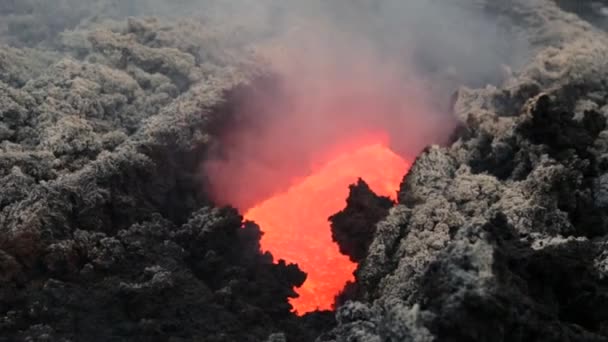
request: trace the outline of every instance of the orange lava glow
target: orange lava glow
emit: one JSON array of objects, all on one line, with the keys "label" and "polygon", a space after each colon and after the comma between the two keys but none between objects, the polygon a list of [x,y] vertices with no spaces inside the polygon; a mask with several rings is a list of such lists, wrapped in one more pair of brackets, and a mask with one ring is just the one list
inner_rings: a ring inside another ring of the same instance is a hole
[{"label": "orange lava glow", "polygon": [[380,195],[394,198],[403,176],[410,167],[409,163],[393,152],[381,142],[356,146],[348,145],[348,152],[336,153],[337,157],[333,158],[310,175],[288,189],[260,203],[247,211],[244,217],[259,224],[264,234],[261,240],[262,249],[270,252],[278,259],[297,264],[307,275],[307,279],[297,291],[299,298],[292,298],[290,302],[298,315],[317,310],[328,310],[333,308],[335,297],[343,288],[347,281],[354,281],[353,272],[357,265],[340,253],[337,245],[332,240],[328,217],[343,209],[349,192],[348,186],[356,181],[359,177],[365,180],[373,191]]}]

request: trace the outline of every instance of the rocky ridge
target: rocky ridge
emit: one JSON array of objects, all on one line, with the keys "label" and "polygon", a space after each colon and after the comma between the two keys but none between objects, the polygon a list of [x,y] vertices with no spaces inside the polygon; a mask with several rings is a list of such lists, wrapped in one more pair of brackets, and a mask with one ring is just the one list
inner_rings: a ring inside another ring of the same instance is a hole
[{"label": "rocky ridge", "polygon": [[44,7],[32,0],[0,3],[0,123],[0,341],[106,341],[111,339],[153,341],[263,341],[312,341],[320,334],[319,341],[574,341],[604,341],[608,339],[607,284],[608,131],[605,126],[608,115],[608,38],[589,12],[569,13],[564,1],[537,0],[501,2],[461,0],[462,5],[479,8],[509,22],[533,49],[533,57],[521,71],[506,71],[504,84],[478,89],[461,88],[454,98],[452,113],[463,123],[450,146],[431,146],[420,155],[401,186],[398,204],[370,219],[379,223],[361,229],[367,239],[363,247],[355,245],[358,267],[356,288],[336,313],[336,327],[329,312],[298,318],[289,314],[288,298],[305,277],[294,265],[273,264],[272,255],[259,253],[260,228],[242,219],[234,210],[214,208],[201,191],[205,180],[198,177],[198,164],[216,138],[213,134],[231,114],[231,104],[262,72],[246,44],[265,30],[230,27],[210,31],[208,22],[187,19],[125,18],[139,1],[49,1]]},{"label": "rocky ridge", "polygon": [[360,299],[346,303],[337,312],[338,327],[318,340],[325,341],[604,341],[608,339],[608,313],[604,308],[608,287],[605,276],[606,206],[605,197],[607,117],[606,59],[608,52],[605,34],[572,14],[565,13],[550,1],[517,2],[509,9],[495,5],[494,10],[519,13],[517,17],[528,22],[531,42],[548,43],[521,72],[515,74],[500,87],[490,86],[484,89],[460,89],[455,97],[453,112],[464,123],[453,144],[447,147],[431,146],[420,155],[401,185],[399,202],[377,226],[376,233],[365,258],[356,271]]}]

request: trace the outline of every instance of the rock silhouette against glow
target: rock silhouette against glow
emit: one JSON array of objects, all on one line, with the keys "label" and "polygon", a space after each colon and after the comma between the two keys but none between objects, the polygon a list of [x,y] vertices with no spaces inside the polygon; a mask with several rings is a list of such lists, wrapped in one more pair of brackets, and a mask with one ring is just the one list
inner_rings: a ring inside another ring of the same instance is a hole
[{"label": "rock silhouette against glow", "polygon": [[339,154],[333,159],[310,175],[288,189],[258,204],[246,212],[245,218],[259,224],[264,234],[261,240],[262,249],[269,251],[278,259],[283,259],[288,262],[297,263],[308,276],[301,288],[296,289],[300,297],[292,299],[291,303],[298,315],[319,309],[323,310],[332,309],[335,297],[343,288],[347,281],[352,281],[356,264],[350,261],[348,257],[340,253],[337,245],[332,240],[328,217],[342,209],[349,192],[348,185],[353,183],[361,176],[377,194],[394,198],[403,176],[409,168],[409,163],[380,143],[372,143],[357,147]]}]

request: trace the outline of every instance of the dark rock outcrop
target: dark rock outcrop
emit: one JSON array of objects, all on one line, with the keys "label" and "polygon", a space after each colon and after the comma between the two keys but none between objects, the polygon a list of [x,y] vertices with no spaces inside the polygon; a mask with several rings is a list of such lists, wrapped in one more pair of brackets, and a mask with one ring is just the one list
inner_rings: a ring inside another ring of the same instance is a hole
[{"label": "dark rock outcrop", "polygon": [[[191,47],[208,45],[206,39],[226,41],[205,31],[202,23],[188,20],[167,23],[157,19],[132,19],[108,25],[90,23],[83,28],[55,36],[73,24],[69,20],[27,42],[36,48],[1,47],[0,52],[0,341],[166,341],[171,340],[238,341],[260,341],[280,330],[291,340],[309,341],[334,323],[332,315],[325,312],[298,320],[287,301],[306,277],[295,265],[274,262],[272,256],[259,250],[260,229],[252,223],[244,223],[236,210],[211,208],[197,171],[211,138],[210,130],[228,110],[224,100],[243,87],[256,67],[248,67],[247,55],[240,56],[241,70],[219,64],[218,60],[228,61],[237,48],[218,46],[202,51]],[[27,10],[35,2],[14,3],[0,12],[17,11],[6,24],[11,25],[23,15],[29,18],[47,18],[48,13]],[[9,41],[26,39],[0,30]],[[60,52],[45,51],[42,46],[52,46]],[[71,10],[63,6],[56,11]]]},{"label": "dark rock outcrop", "polygon": [[505,15],[518,11],[520,20],[529,21],[528,34],[533,44],[544,43],[530,63],[502,86],[475,90],[463,88],[456,94],[453,110],[464,126],[450,147],[430,147],[419,156],[403,182],[399,194],[399,202],[376,227],[375,237],[357,270],[359,299],[345,303],[337,312],[338,327],[322,337],[321,341],[346,341],[353,339],[368,341],[606,341],[608,319],[604,305],[607,293],[605,240],[606,228],[604,179],[606,174],[607,134],[606,96],[608,88],[603,80],[608,71],[606,35],[573,15],[564,13],[551,1],[511,1],[507,8],[495,1],[486,7]]},{"label": "dark rock outcrop", "polygon": [[388,214],[388,210],[393,206],[393,202],[387,197],[377,196],[362,179],[359,179],[356,184],[351,185],[349,195],[346,201],[346,208],[330,217],[332,234],[332,238],[340,246],[340,252],[348,256],[354,262],[358,262],[366,256],[368,248],[374,236],[376,223],[382,219]]},{"label": "dark rock outcrop", "polygon": [[[480,89],[460,88],[453,97],[452,111],[462,124],[448,146],[430,146],[420,154],[399,189],[397,205],[376,196],[361,182],[352,187],[346,210],[333,216],[333,234],[344,252],[357,262],[356,281],[344,290],[335,313],[319,312],[300,317],[290,314],[288,299],[306,276],[293,265],[273,261],[272,256],[259,252],[260,229],[229,208],[214,208],[206,196],[198,167],[211,145],[219,144],[216,128],[229,120],[231,99],[261,73],[262,67],[248,53],[254,39],[270,33],[261,21],[209,20],[218,10],[209,6],[207,20],[142,18],[124,15],[158,14],[151,7],[179,16],[195,11],[190,2],[89,0],[47,1],[0,1],[0,144],[0,341],[313,341],[519,341],[608,341],[608,123],[608,41],[601,1],[514,0],[510,1],[458,0],[453,3],[490,14],[530,47],[530,60],[518,70],[505,69],[500,82]],[[474,79],[475,73],[447,79],[452,70],[433,71],[440,62],[421,59],[430,82],[451,87],[454,81]]]}]

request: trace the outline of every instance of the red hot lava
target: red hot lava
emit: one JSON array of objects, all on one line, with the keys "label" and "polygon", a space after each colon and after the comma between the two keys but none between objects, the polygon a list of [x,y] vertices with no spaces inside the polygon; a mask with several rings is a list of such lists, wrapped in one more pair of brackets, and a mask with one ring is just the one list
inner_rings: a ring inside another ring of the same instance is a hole
[{"label": "red hot lava", "polygon": [[343,151],[321,168],[283,192],[264,201],[247,211],[245,218],[259,223],[264,232],[261,242],[262,248],[289,262],[298,264],[307,274],[307,278],[302,287],[297,290],[299,297],[291,300],[292,305],[298,314],[319,310],[327,310],[332,309],[335,297],[344,287],[347,281],[352,281],[356,264],[350,261],[348,257],[340,253],[338,247],[332,240],[328,219],[332,215],[343,208],[348,194],[348,185],[359,177],[363,178],[376,193],[386,196],[393,196],[409,164],[381,143],[371,143]]},{"label": "red hot lava", "polygon": [[[380,58],[367,46],[346,38],[325,35],[307,29],[262,51],[274,70],[271,82],[262,82],[238,99],[235,117],[236,123],[227,130],[221,141],[221,158],[206,161],[203,167],[205,175],[209,178],[209,192],[218,205],[233,205],[244,213],[247,219],[257,222],[264,233],[261,243],[263,249],[271,252],[275,258],[297,263],[308,276],[303,286],[296,290],[301,296],[290,301],[300,315],[316,309],[331,309],[335,297],[348,280],[352,280],[355,267],[332,241],[328,217],[343,209],[349,190],[347,186],[362,177],[377,194],[393,197],[414,156],[428,144],[440,142],[452,129],[454,122],[431,108],[421,82],[417,82],[415,73],[409,73],[404,61],[392,61]],[[377,131],[386,134],[386,139],[378,138]]]}]

